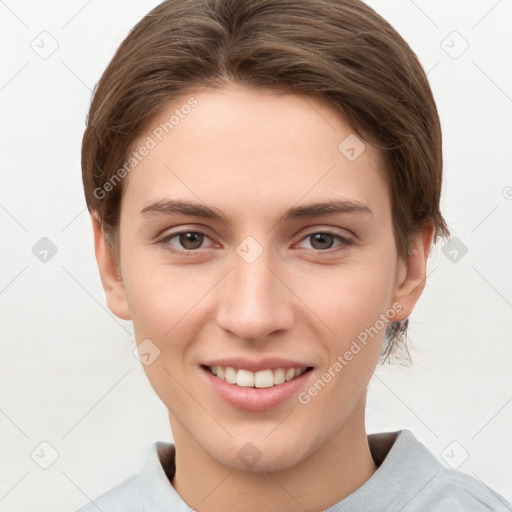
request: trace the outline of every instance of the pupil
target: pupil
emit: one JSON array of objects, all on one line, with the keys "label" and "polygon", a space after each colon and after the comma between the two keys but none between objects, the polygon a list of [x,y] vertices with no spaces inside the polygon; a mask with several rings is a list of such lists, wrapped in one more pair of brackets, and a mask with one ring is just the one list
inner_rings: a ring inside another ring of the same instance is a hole
[{"label": "pupil", "polygon": [[[312,235],[313,237],[313,241],[312,246],[316,249],[327,249],[332,247],[333,240],[333,236],[323,233],[319,233]],[[320,244],[320,248],[316,246],[317,242],[321,243]],[[326,244],[327,242],[327,247],[322,245],[322,244]]]},{"label": "pupil", "polygon": [[202,237],[203,235],[199,233],[190,232],[184,233],[180,235],[180,242],[184,248],[189,249],[196,249],[200,247],[203,241]]}]

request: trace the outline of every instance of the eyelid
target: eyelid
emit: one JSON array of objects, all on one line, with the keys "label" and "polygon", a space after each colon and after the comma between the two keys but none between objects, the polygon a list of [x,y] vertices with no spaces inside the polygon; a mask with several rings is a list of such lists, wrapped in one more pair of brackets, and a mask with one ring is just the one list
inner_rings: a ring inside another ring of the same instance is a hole
[{"label": "eyelid", "polygon": [[314,227],[303,233],[302,232],[299,240],[301,240],[305,237],[315,234],[320,233],[327,234],[349,240],[356,240],[356,236],[348,230],[344,229],[343,232],[344,233],[336,231],[336,228],[328,227]]}]

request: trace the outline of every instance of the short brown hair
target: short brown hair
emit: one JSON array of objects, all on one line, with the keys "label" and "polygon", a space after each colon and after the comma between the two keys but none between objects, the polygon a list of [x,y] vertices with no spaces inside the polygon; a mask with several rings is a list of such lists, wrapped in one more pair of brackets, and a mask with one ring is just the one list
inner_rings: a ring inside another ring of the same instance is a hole
[{"label": "short brown hair", "polygon": [[[166,0],[148,13],[131,31],[119,47],[97,85],[92,101],[82,144],[82,174],[88,211],[98,214],[108,241],[115,250],[123,185],[112,182],[150,121],[179,96],[200,88],[218,88],[231,82],[251,88],[287,90],[291,93],[319,95],[340,111],[355,133],[384,152],[387,177],[391,196],[394,234],[399,254],[408,259],[410,237],[427,224],[434,226],[434,240],[450,235],[439,208],[442,180],[442,140],[439,116],[428,80],[416,55],[394,28],[371,8],[358,0]],[[385,359],[394,352],[397,345],[404,342],[408,319],[389,324],[382,354]]]}]

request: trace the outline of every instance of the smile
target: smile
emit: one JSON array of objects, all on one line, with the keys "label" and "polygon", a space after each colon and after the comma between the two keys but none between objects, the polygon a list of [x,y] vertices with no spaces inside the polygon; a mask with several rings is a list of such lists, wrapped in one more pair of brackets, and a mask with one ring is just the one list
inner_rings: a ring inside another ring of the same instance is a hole
[{"label": "smile", "polygon": [[212,375],[226,382],[240,387],[251,388],[268,388],[276,386],[292,380],[311,369],[311,367],[293,368],[287,368],[265,369],[260,371],[254,372],[244,369],[239,369],[229,366],[225,367],[221,366],[204,366]]}]

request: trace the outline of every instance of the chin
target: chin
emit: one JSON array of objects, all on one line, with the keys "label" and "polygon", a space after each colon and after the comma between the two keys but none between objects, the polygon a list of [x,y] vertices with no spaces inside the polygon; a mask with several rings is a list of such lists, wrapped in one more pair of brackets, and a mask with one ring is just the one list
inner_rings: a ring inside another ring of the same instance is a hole
[{"label": "chin", "polygon": [[[223,445],[213,447],[204,445],[204,448],[215,461],[233,470],[252,473],[284,471],[299,464],[309,456],[305,449],[306,444],[302,433],[297,440],[292,436],[282,436],[276,440],[267,439],[263,436],[257,439],[240,442],[238,438],[233,439],[230,446]],[[283,442],[284,438],[288,441]]]}]

